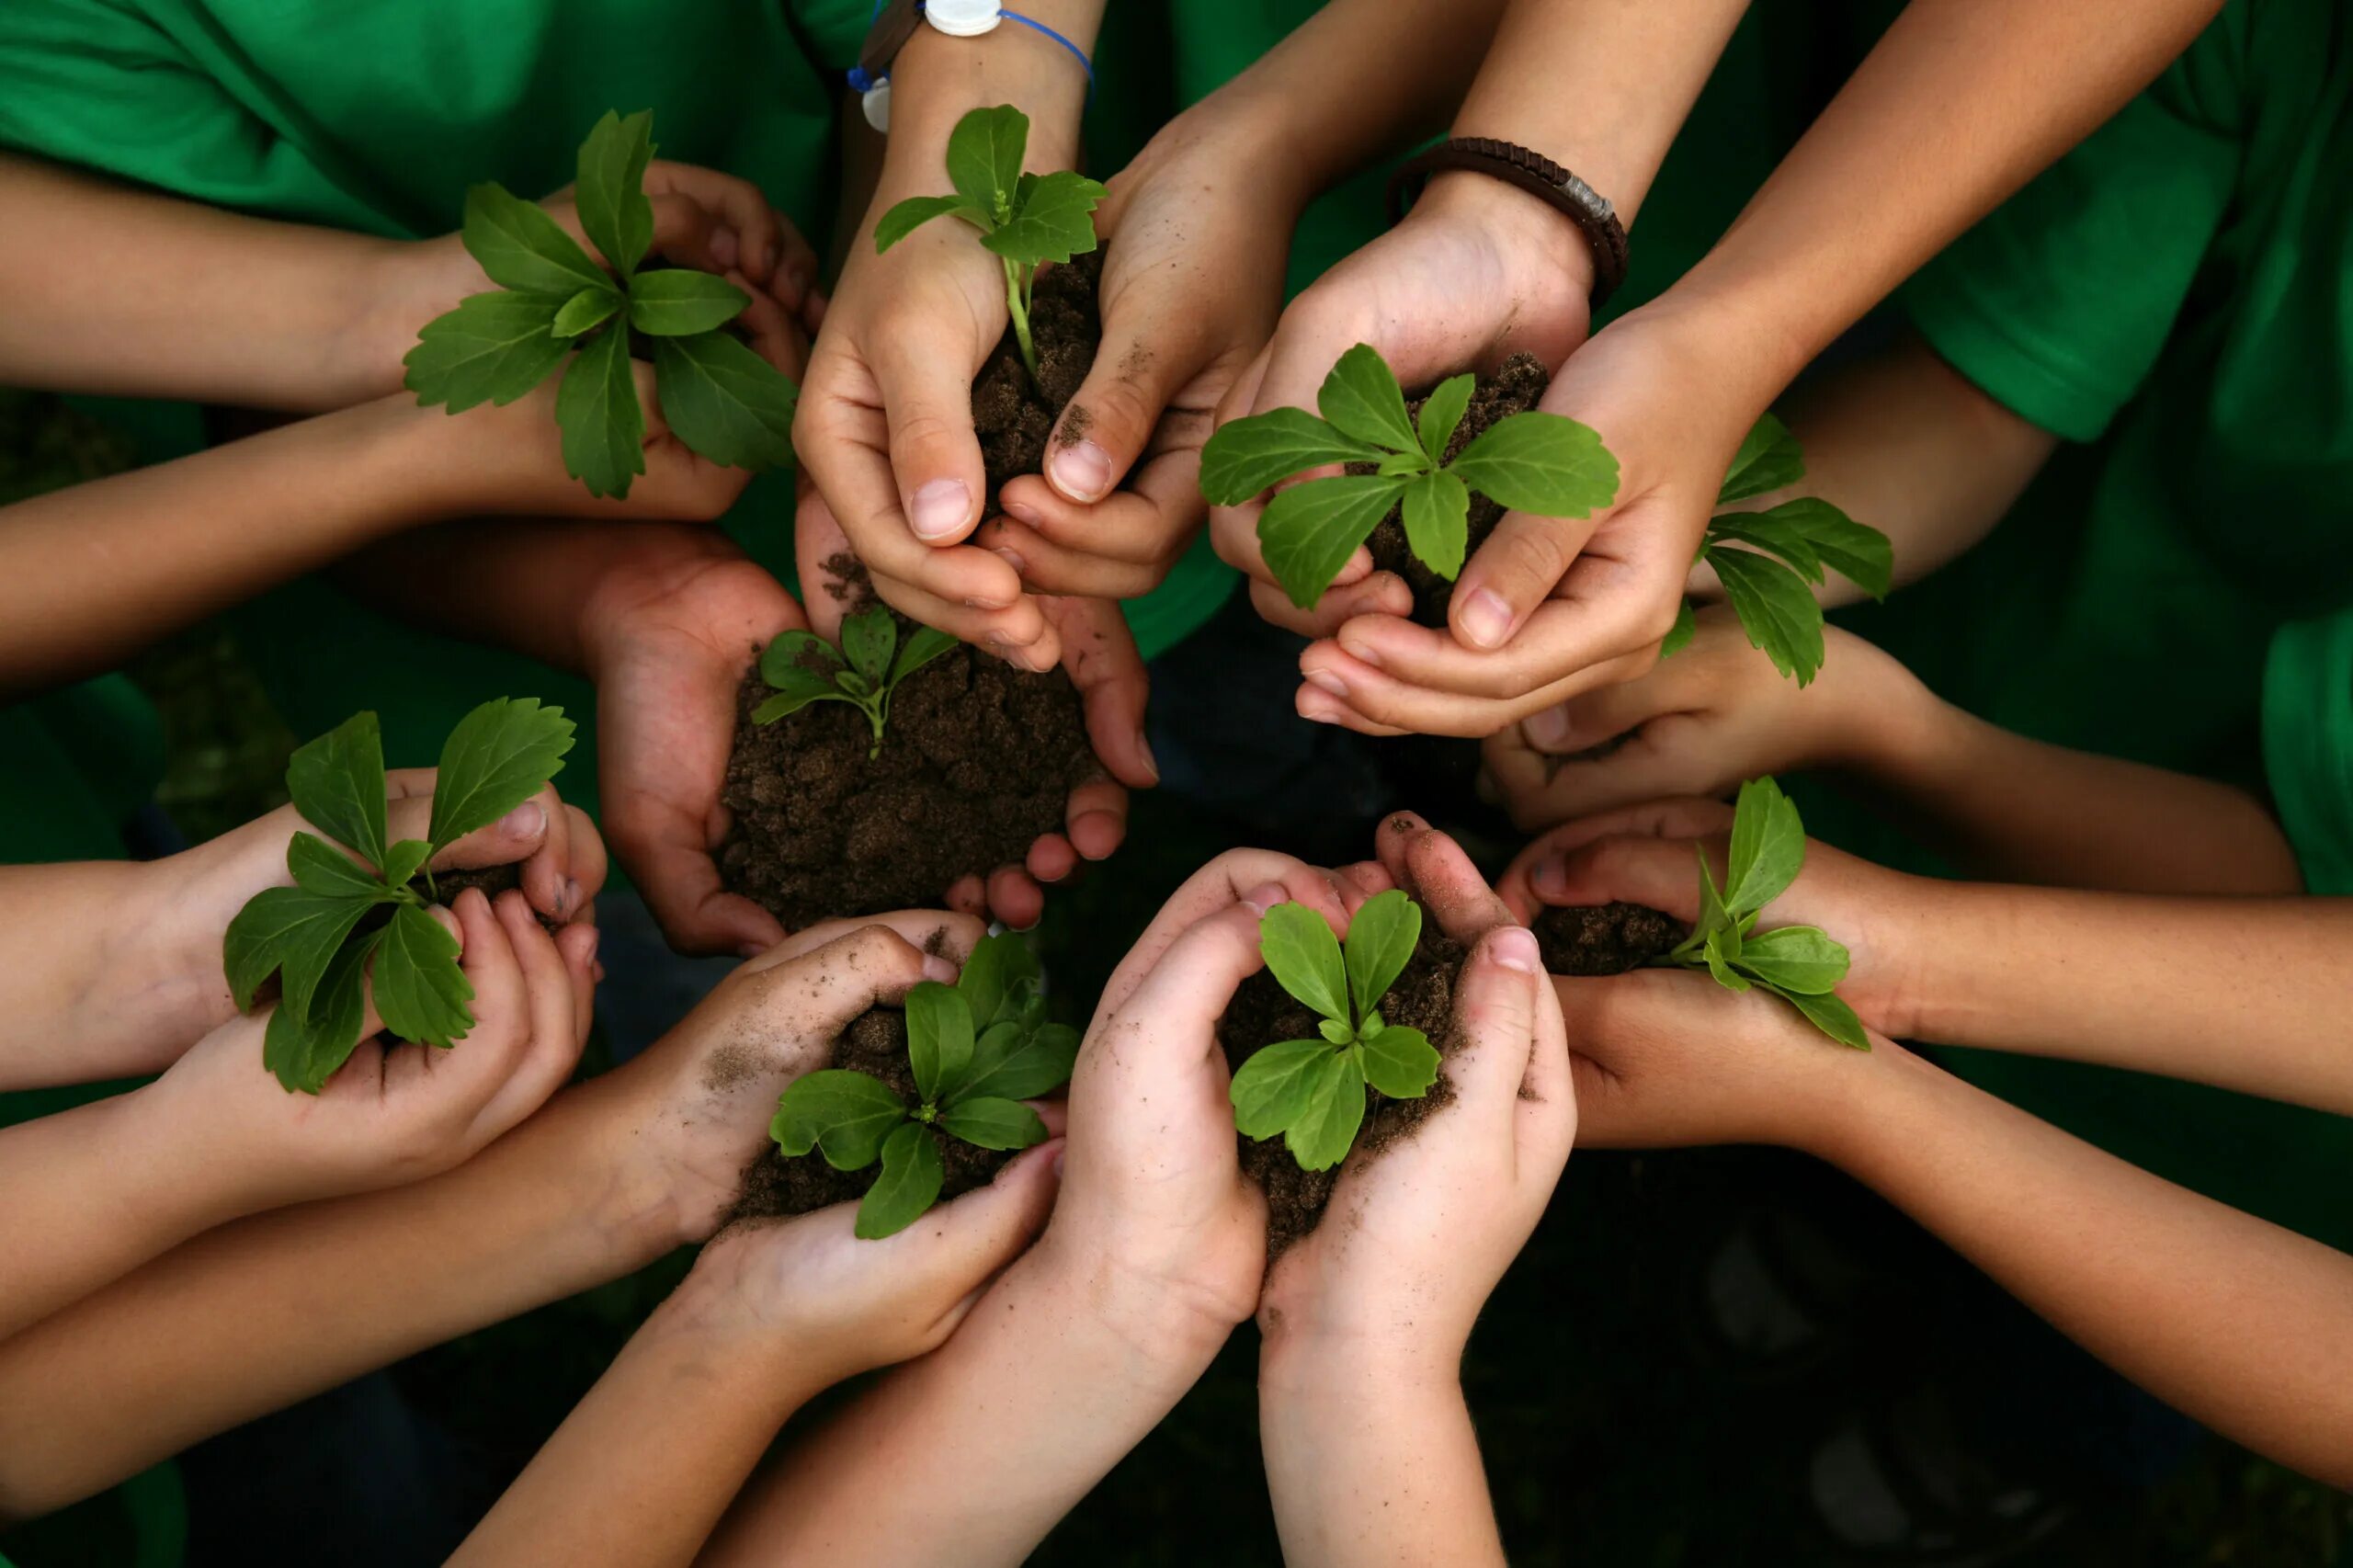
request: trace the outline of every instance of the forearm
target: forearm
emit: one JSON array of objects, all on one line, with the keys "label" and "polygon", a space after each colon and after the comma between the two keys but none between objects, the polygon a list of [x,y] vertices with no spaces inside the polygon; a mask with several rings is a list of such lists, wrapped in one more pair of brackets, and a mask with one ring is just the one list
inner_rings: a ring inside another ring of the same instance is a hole
[{"label": "forearm", "polygon": [[2353,1483],[2353,1258],[2174,1186],[2107,1154],[1904,1053],[1887,1052],[1871,1096],[1857,1103],[1843,1135],[1820,1151],[1918,1221],[2086,1348],[2162,1399],[2236,1441],[2334,1485]]},{"label": "forearm", "polygon": [[[216,1023],[213,989],[192,977],[172,951],[167,912],[155,903],[158,866],[118,861],[0,867],[0,949],[10,960],[0,966],[0,1091],[106,1080],[155,1068]],[[219,977],[219,994],[225,998],[226,977]]]},{"label": "forearm", "polygon": [[1283,1558],[1293,1568],[1369,1568],[1373,1565],[1505,1563],[1470,1413],[1450,1366],[1419,1377],[1386,1358],[1279,1349],[1271,1341],[1262,1354],[1259,1410],[1261,1437]]},{"label": "forearm", "polygon": [[[1010,102],[1030,121],[1028,166],[1034,170],[1074,167],[1078,153],[1080,119],[1086,101],[1088,76],[1067,49],[1030,27],[1004,22],[990,32],[969,38],[951,37],[926,25],[915,28],[891,67],[891,123],[881,186],[888,198],[938,188],[948,139],[958,120],[972,109]],[[1033,0],[1020,8],[1025,16],[1052,28],[1091,57],[1105,0]]]}]

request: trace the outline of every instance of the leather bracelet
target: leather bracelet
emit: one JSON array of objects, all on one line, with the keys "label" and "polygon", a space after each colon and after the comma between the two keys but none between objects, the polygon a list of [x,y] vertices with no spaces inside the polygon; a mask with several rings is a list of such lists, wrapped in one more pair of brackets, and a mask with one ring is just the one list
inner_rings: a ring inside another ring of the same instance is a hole
[{"label": "leather bracelet", "polygon": [[1571,219],[1584,234],[1592,252],[1596,275],[1588,302],[1597,312],[1624,279],[1629,258],[1628,237],[1610,203],[1573,173],[1528,148],[1495,138],[1453,138],[1406,161],[1390,177],[1387,193],[1390,223],[1396,223],[1431,173],[1460,170],[1482,173],[1529,192]]}]

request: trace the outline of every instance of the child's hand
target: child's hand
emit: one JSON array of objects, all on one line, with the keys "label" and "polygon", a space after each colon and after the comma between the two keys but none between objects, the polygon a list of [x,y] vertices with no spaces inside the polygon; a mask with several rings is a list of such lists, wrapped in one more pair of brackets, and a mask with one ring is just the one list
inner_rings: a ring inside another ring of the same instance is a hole
[{"label": "child's hand", "polygon": [[169,1123],[216,1151],[199,1167],[233,1185],[244,1211],[411,1182],[458,1165],[537,1109],[568,1077],[585,1041],[592,1012],[597,933],[592,926],[573,926],[551,938],[521,893],[509,891],[494,904],[476,890],[467,890],[451,909],[433,911],[461,940],[460,968],[473,989],[473,1028],[449,1050],[375,1040],[381,1024],[369,1000],[360,1045],[315,1097],[285,1091],[262,1065],[267,1011],[234,1019],[205,1037],[146,1091],[170,1108]]},{"label": "child's hand", "polygon": [[1528,832],[1613,808],[1674,796],[1722,794],[1748,778],[1768,774],[1856,764],[1864,749],[1898,745],[1934,699],[1911,673],[1877,647],[1835,627],[1825,627],[1826,657],[1815,680],[1802,689],[1748,642],[1729,605],[1699,610],[1695,640],[1638,679],[1597,688],[1536,713],[1488,738],[1483,748],[1486,775],[1516,824]]}]

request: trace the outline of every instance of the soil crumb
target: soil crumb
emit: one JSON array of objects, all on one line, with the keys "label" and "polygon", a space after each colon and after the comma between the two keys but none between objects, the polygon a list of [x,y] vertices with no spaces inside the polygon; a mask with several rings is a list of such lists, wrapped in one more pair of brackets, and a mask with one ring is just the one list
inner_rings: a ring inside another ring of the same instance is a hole
[{"label": "soil crumb", "polygon": [[[975,429],[983,452],[989,499],[984,515],[995,515],[998,487],[1012,477],[1040,472],[1054,424],[1090,371],[1101,340],[1097,290],[1104,256],[1099,249],[1039,272],[1030,305],[1032,335],[1040,363],[1038,379],[1032,381],[1009,326],[973,381],[972,403]],[[1066,446],[1083,437],[1086,426],[1084,410],[1063,434]]]},{"label": "soil crumb", "polygon": [[1597,906],[1548,907],[1532,925],[1546,971],[1552,974],[1574,977],[1600,977],[1624,973],[1666,953],[1690,934],[1688,926],[1672,916],[1645,906],[1622,902]]},{"label": "soil crumb", "polygon": [[[453,906],[459,894],[469,888],[482,891],[486,898],[494,903],[502,892],[521,890],[521,862],[514,862],[504,865],[469,869],[437,870],[433,874],[434,900],[446,907]],[[567,923],[549,916],[534,908],[534,916],[551,936],[562,931]]]}]

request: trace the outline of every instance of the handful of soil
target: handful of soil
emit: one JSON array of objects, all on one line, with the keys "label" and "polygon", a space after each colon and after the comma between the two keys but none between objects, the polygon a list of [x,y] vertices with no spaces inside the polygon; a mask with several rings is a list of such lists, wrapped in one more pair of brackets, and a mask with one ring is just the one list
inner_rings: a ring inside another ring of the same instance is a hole
[{"label": "handful of soil", "polygon": [[[470,888],[481,890],[494,903],[502,892],[521,888],[521,861],[477,869],[440,870],[433,874],[433,887],[436,900],[444,906],[453,905],[459,894]],[[551,936],[561,932],[566,924],[533,909],[534,917]]]},{"label": "handful of soil", "polygon": [[1609,976],[1628,972],[1666,954],[1689,935],[1689,928],[1677,918],[1646,906],[1623,902],[1597,906],[1547,907],[1532,924],[1546,973],[1579,978]]}]

